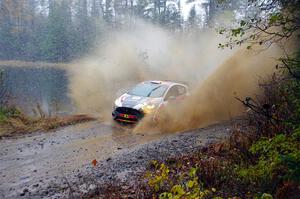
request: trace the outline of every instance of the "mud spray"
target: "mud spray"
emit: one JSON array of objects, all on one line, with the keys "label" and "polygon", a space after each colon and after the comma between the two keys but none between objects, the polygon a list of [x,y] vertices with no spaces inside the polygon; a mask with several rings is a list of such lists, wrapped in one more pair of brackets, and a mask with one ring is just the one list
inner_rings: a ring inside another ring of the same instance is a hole
[{"label": "mud spray", "polygon": [[[171,33],[159,27],[139,22],[133,28],[116,32],[102,37],[104,42],[90,56],[76,62],[69,70],[70,83],[69,94],[75,105],[78,112],[95,114],[106,120],[111,120],[111,112],[115,98],[119,96],[133,85],[145,80],[177,80],[189,82],[191,91],[190,97],[179,106],[169,106],[163,112],[155,130],[159,132],[171,132],[198,127],[237,116],[243,111],[243,106],[233,97],[241,97],[250,96],[258,91],[258,81],[271,74],[276,63],[276,59],[280,54],[280,50],[274,47],[262,52],[238,49],[232,50],[222,50],[217,48],[218,44],[224,42],[214,31],[209,31],[185,34],[185,35]],[[152,129],[152,124],[146,117],[136,128],[136,132]]]}]

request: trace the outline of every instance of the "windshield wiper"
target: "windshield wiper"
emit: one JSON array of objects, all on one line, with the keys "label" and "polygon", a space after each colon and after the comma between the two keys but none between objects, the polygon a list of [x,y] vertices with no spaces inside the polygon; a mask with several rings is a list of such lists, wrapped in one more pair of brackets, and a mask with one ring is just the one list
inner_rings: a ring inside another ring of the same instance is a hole
[{"label": "windshield wiper", "polygon": [[159,86],[151,90],[147,96],[147,97],[151,97],[149,96],[156,90],[162,86]]}]

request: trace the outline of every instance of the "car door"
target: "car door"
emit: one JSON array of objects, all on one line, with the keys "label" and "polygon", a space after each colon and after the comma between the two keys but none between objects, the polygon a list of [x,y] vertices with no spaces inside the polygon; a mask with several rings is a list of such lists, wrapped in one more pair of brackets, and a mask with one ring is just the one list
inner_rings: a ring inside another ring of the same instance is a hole
[{"label": "car door", "polygon": [[187,91],[186,87],[179,85],[173,85],[167,92],[164,98],[163,104],[162,102],[159,106],[159,107],[156,112],[154,116],[154,120],[158,120],[160,112],[162,111],[167,104],[173,104],[180,103],[187,95]]}]

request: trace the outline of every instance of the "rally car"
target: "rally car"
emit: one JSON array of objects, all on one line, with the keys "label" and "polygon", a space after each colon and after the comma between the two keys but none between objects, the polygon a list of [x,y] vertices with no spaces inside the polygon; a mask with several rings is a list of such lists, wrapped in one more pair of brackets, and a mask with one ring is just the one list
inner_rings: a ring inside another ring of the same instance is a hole
[{"label": "rally car", "polygon": [[119,122],[126,123],[136,123],[142,119],[146,115],[151,113],[155,119],[161,109],[167,104],[171,102],[176,102],[180,101],[189,95],[188,88],[187,84],[177,82],[169,81],[146,81],[138,84],[129,91],[125,93],[115,100],[112,116],[114,120]]}]

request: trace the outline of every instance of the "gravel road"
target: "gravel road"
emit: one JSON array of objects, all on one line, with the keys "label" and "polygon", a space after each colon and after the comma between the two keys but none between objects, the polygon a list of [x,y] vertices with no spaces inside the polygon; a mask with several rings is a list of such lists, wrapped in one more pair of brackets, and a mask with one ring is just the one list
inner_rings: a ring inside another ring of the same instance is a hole
[{"label": "gravel road", "polygon": [[[130,129],[102,122],[95,121],[67,127],[52,132],[44,133],[39,132],[25,136],[14,138],[7,138],[0,140],[0,198],[65,198],[70,197],[69,192],[71,186],[77,191],[73,192],[75,197],[94,189],[96,185],[114,180],[129,182],[135,178],[138,172],[143,170],[150,160],[157,159],[162,159],[192,152],[208,144],[225,138],[229,134],[231,126],[230,123],[222,123],[199,129],[169,134],[133,134]],[[91,163],[94,159],[98,160],[96,166]],[[89,184],[85,181],[89,178]]]}]

